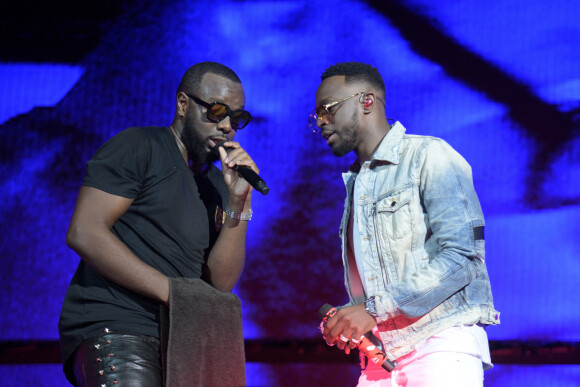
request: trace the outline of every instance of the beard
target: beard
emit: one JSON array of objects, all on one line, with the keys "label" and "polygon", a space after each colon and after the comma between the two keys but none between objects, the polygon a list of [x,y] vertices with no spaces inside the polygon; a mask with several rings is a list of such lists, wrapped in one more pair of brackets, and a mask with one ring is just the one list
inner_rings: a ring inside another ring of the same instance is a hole
[{"label": "beard", "polygon": [[202,137],[196,129],[193,118],[188,111],[184,124],[184,127],[180,138],[183,143],[184,144],[189,157],[193,162],[194,164],[203,165],[213,163],[219,159],[217,152],[210,151],[208,152],[206,148],[207,144],[207,140]]},{"label": "beard", "polygon": [[358,131],[359,127],[359,122],[358,118],[353,114],[349,120],[342,129],[339,135],[339,139],[332,148],[332,151],[335,156],[340,157],[344,156],[350,152],[354,150],[356,144]]}]

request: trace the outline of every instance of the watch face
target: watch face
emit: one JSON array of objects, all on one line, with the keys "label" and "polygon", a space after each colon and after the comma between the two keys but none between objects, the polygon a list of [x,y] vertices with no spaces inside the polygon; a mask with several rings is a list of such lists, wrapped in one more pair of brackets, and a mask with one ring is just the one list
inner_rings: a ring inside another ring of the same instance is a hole
[{"label": "watch face", "polygon": [[371,297],[365,301],[365,308],[366,310],[371,316],[376,317],[378,316],[376,309],[375,300],[374,296]]}]

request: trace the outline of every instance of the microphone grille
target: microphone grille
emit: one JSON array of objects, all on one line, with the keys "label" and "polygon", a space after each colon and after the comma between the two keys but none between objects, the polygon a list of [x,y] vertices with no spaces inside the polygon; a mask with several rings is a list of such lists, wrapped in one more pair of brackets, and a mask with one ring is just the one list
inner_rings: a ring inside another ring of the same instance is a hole
[{"label": "microphone grille", "polygon": [[[219,148],[225,146],[224,145],[226,141],[221,141],[217,143],[216,144],[212,150],[215,155],[219,158]],[[231,149],[226,148],[224,147],[224,148],[226,151],[227,152],[231,151]]]},{"label": "microphone grille", "polygon": [[318,311],[318,315],[320,319],[324,318],[331,309],[333,309],[333,306],[329,305],[331,304],[325,303]]}]

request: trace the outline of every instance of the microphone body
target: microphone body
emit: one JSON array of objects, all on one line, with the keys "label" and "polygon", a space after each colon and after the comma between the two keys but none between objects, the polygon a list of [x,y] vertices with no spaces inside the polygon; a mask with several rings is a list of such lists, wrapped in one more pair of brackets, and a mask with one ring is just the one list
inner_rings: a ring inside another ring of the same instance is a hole
[{"label": "microphone body", "polygon": [[[270,189],[269,188],[261,177],[248,166],[244,166],[236,165],[233,169],[238,173],[253,187],[258,191],[264,195],[268,193]],[[227,153],[230,153],[232,149],[223,146],[226,141],[221,141],[216,144],[213,150],[219,156],[219,148],[222,147],[226,150]]]},{"label": "microphone body", "polygon": [[[386,370],[387,372],[391,372],[397,365],[396,361],[391,361],[382,350],[382,343],[380,343],[378,338],[370,331],[360,337],[357,347],[370,361]],[[325,323],[337,313],[337,309],[328,304],[324,304],[318,311],[319,316]]]}]

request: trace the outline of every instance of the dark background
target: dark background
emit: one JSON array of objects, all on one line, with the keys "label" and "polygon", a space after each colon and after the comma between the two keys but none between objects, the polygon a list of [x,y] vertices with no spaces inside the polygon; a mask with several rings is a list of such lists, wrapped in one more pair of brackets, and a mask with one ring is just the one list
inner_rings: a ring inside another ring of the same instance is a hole
[{"label": "dark background", "polygon": [[220,61],[238,72],[246,91],[246,107],[256,119],[236,137],[253,156],[271,190],[269,196],[254,195],[246,269],[236,292],[243,301],[249,385],[354,385],[358,373],[356,364],[342,354],[319,348],[317,309],[326,302],[338,305],[346,302],[338,229],[345,194],[340,175],[355,157],[335,158],[322,140],[308,132],[306,122],[322,72],[337,61],[360,60],[377,66],[386,80],[388,116],[401,121],[410,133],[443,137],[469,161],[486,218],[487,262],[497,309],[502,312],[502,325],[488,329],[495,368],[486,374],[486,385],[507,386],[574,385],[580,378],[577,352],[579,311],[575,283],[580,267],[580,250],[576,241],[580,228],[580,143],[578,138],[580,99],[580,5],[573,0],[480,2],[476,1],[359,1],[330,2],[316,1],[240,1],[206,2],[104,1],[4,4],[0,11],[0,179],[1,189],[0,302],[5,306],[0,325],[4,364],[0,366],[4,382],[52,386],[66,385],[54,352],[60,304],[79,258],[64,245],[64,236],[87,161],[103,142],[127,126],[169,124],[173,118],[175,89],[185,69],[202,60]]}]

